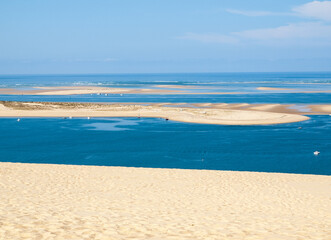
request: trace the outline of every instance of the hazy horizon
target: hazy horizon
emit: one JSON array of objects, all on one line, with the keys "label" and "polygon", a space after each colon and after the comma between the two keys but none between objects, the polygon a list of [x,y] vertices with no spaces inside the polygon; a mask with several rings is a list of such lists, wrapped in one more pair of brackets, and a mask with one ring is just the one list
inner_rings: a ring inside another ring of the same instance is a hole
[{"label": "hazy horizon", "polygon": [[289,71],[285,72],[281,71],[277,72],[255,72],[251,71],[253,72],[140,72],[142,73],[136,72],[130,72],[126,73],[122,72],[106,73],[108,72],[102,73],[12,73],[4,74],[0,73],[0,76],[17,76],[21,75],[24,76],[41,76],[45,75],[46,76],[57,75],[61,76],[62,75],[74,75],[72,76],[78,75],[76,76],[83,75],[175,75],[196,74],[331,74],[331,71]]}]

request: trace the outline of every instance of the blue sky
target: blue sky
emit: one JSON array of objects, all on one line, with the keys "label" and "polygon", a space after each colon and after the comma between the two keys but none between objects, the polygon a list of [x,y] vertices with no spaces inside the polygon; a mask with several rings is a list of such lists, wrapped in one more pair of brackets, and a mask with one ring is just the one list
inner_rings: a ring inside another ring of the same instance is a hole
[{"label": "blue sky", "polygon": [[0,74],[37,74],[60,73],[135,73],[202,72],[248,72],[309,71],[331,71],[331,1],[312,1],[294,0],[288,1],[260,0],[140,0],[12,0],[8,1],[0,1]]}]

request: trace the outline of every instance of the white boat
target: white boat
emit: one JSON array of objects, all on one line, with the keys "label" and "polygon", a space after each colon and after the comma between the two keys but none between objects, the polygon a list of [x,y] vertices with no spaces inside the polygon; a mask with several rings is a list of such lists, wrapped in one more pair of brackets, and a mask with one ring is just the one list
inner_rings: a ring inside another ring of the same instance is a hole
[{"label": "white boat", "polygon": [[316,156],[320,154],[320,152],[319,151],[315,151],[314,154]]}]

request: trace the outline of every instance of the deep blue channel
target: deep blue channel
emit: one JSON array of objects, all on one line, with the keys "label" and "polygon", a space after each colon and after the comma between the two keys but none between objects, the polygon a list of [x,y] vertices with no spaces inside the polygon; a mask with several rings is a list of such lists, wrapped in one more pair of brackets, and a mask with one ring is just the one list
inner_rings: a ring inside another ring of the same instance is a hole
[{"label": "deep blue channel", "polygon": [[[0,161],[7,162],[42,163],[118,166],[139,167],[226,170],[295,173],[331,175],[331,116],[311,116],[310,120],[298,123],[258,126],[232,126],[193,124],[169,121],[153,118],[93,118],[89,120],[84,118],[69,119],[53,118],[24,118],[18,123],[15,118],[0,118]],[[317,157],[312,153],[317,150],[321,152]]]}]

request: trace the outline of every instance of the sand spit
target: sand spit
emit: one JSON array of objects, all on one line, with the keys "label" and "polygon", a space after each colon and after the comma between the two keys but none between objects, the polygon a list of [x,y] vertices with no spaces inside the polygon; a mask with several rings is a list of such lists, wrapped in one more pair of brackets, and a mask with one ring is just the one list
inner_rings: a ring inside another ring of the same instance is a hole
[{"label": "sand spit", "polygon": [[161,89],[137,88],[116,88],[104,87],[82,86],[61,86],[57,87],[33,87],[36,89],[30,90],[25,90],[4,88],[0,88],[0,94],[13,95],[69,95],[92,94],[200,94],[204,95],[209,94],[242,94],[242,92],[197,92],[190,92],[190,88],[177,88],[177,90],[171,89],[166,89],[170,87],[166,87],[165,89],[159,88]]},{"label": "sand spit", "polygon": [[293,93],[331,93],[331,90],[309,90],[301,89],[285,88],[281,88],[265,87],[258,87],[257,90],[266,91],[287,91],[286,93],[290,92]]},{"label": "sand spit", "polygon": [[211,88],[207,87],[196,85],[154,85],[154,87],[161,88],[169,88],[184,89],[209,89]]},{"label": "sand spit", "polygon": [[118,239],[193,239],[197,240],[214,239],[289,239],[329,239],[331,232],[331,176],[219,171],[133,168],[36,164],[0,163],[0,217],[1,221],[0,239]]},{"label": "sand spit", "polygon": [[152,106],[119,104],[113,104],[75,103],[33,102],[20,102],[0,101],[0,117],[83,117],[154,117],[183,122],[211,124],[232,125],[259,125],[298,122],[310,119],[305,116],[295,114],[279,113],[256,111],[226,109],[192,108]]},{"label": "sand spit", "polygon": [[[157,88],[131,88],[109,87],[87,86],[68,86],[46,87],[35,87],[29,90],[20,89],[0,88],[0,94],[11,95],[69,95],[92,94],[159,94],[164,94],[169,95],[173,94],[194,95],[198,94],[201,95],[215,95],[242,94],[246,94],[249,92],[239,92],[234,89],[230,92],[222,92],[220,88],[209,87],[199,86],[177,85],[153,85]],[[258,87],[257,90],[264,91],[267,93],[271,91],[276,91],[287,93],[331,93],[331,90],[314,90],[282,88],[264,87]],[[196,91],[200,89],[203,90],[209,90],[208,92],[204,91]]]},{"label": "sand spit", "polygon": [[191,106],[200,107],[198,108],[221,109],[244,110],[251,111],[249,110],[266,112],[283,113],[295,114],[310,115],[326,115],[331,114],[331,104],[320,104],[316,105],[308,104],[258,104],[236,103],[197,103],[190,103]]},{"label": "sand spit", "polygon": [[259,87],[256,89],[266,91],[287,91],[294,90],[295,92],[295,89],[283,88],[266,87]]},{"label": "sand spit", "polygon": [[326,105],[309,105],[309,107],[313,110],[311,111],[322,113],[331,114],[331,105],[324,104]]}]

